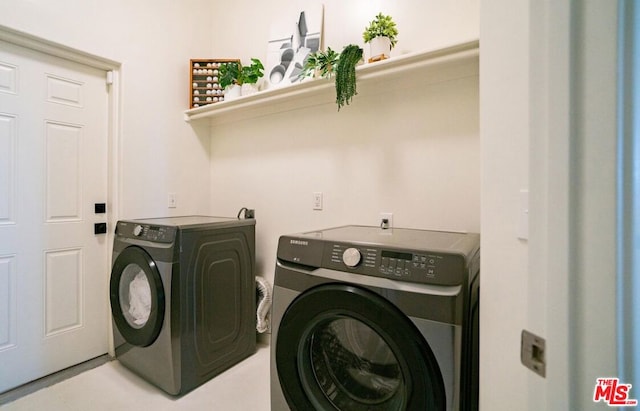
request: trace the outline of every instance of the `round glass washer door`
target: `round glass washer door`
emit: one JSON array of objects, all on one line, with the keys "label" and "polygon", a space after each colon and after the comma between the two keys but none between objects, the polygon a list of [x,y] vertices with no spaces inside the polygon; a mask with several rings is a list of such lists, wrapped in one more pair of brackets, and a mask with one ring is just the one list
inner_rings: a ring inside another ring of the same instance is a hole
[{"label": "round glass washer door", "polygon": [[165,296],[161,278],[155,263],[149,254],[141,248],[132,246],[127,248],[117,257],[112,269],[110,284],[110,296],[112,315],[117,328],[126,341],[134,345],[143,347],[151,345],[159,335],[164,318],[165,302]]},{"label": "round glass washer door", "polygon": [[276,362],[279,380],[286,400],[292,409],[339,410],[359,411],[410,410],[440,411],[446,408],[446,396],[440,370],[434,355],[428,344],[410,320],[392,304],[377,294],[359,287],[343,284],[328,284],[308,290],[291,303],[281,320],[276,341]]}]

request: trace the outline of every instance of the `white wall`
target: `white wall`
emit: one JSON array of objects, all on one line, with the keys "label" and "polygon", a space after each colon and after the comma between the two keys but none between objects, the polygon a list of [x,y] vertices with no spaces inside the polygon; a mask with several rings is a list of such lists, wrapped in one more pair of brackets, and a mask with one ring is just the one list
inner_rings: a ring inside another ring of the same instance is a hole
[{"label": "white wall", "polygon": [[528,1],[506,2],[495,1],[483,3],[481,10],[481,37],[480,128],[482,152],[481,195],[481,281],[480,340],[481,352],[480,375],[481,386],[480,405],[482,410],[501,410],[517,408],[523,401],[522,395],[527,392],[526,378],[529,371],[519,364],[520,352],[520,333],[526,320],[527,290],[527,242],[519,239],[517,227],[520,216],[520,190],[528,188],[529,67],[528,44],[529,40]]},{"label": "white wall", "polygon": [[[356,99],[338,113],[334,103],[245,122],[235,122],[216,127],[212,139],[212,208],[215,214],[229,215],[235,213],[242,205],[256,209],[258,233],[257,254],[259,272],[272,279],[278,237],[283,234],[346,224],[377,225],[380,211],[393,212],[395,227],[407,227],[464,230],[477,232],[479,228],[479,142],[478,135],[477,78],[468,78],[456,82],[389,94],[383,99]],[[312,211],[312,195],[314,191],[324,192],[324,210]]]},{"label": "white wall", "polygon": [[[120,217],[134,218],[206,212],[209,199],[208,149],[209,139],[199,138],[191,126],[183,122],[182,111],[188,108],[189,59],[207,56],[212,45],[210,13],[211,2],[206,0],[170,1],[137,0],[133,1],[117,0],[106,2],[75,0],[3,0],[0,4],[0,25],[14,29],[121,63],[121,126],[119,138],[121,157]],[[178,209],[167,209],[167,192],[178,193]]]},{"label": "white wall", "polygon": [[[479,231],[480,163],[478,124],[478,78],[474,77],[430,86],[391,90],[380,84],[380,95],[366,97],[359,95],[338,113],[334,102],[266,117],[216,125],[211,133],[212,213],[222,215],[235,214],[241,206],[256,208],[257,226],[257,271],[272,280],[278,236],[284,234],[345,224],[377,225],[380,212],[393,212],[395,227],[409,227]],[[362,44],[361,34],[366,24],[379,10],[394,15],[400,32],[398,48],[407,51],[425,50],[478,38],[478,3],[474,1],[456,2],[456,8],[436,2],[404,1],[353,2],[325,1],[325,44],[337,50],[349,43]],[[269,16],[274,16],[274,7],[256,12],[260,19],[227,20],[229,26],[221,27],[214,41],[214,55],[248,58],[266,56]],[[312,195],[314,191],[324,192],[324,211],[312,211]],[[296,16],[297,2],[279,2]],[[239,38],[234,35],[246,28],[243,24],[256,27]],[[441,25],[459,27],[440,32]],[[246,0],[240,0],[238,8],[243,10]],[[222,14],[222,8],[216,8],[215,13]]]}]

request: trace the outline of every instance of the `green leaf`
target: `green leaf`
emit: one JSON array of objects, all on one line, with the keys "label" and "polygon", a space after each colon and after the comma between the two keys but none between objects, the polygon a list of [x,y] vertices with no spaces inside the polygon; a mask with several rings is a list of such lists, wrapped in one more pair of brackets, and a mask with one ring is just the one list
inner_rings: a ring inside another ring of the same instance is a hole
[{"label": "green leaf", "polygon": [[390,16],[378,13],[373,21],[370,22],[363,33],[363,39],[366,44],[376,37],[388,37],[390,40],[393,48],[397,42],[398,31],[395,23]]},{"label": "green leaf", "polygon": [[220,76],[219,81],[220,85],[223,89],[230,85],[235,84],[241,85],[245,83],[249,84],[253,84],[257,82],[259,78],[263,77],[263,73],[264,67],[260,60],[256,58],[251,58],[251,65],[242,67],[237,63],[233,62],[225,63],[220,66],[219,72]]},{"label": "green leaf", "polygon": [[315,77],[317,73],[321,77],[325,77],[329,78],[333,75],[335,67],[340,55],[329,47],[328,47],[326,51],[319,51],[309,54],[306,59],[300,77]]},{"label": "green leaf", "polygon": [[219,83],[221,88],[224,89],[228,86],[233,84],[237,84],[237,80],[240,74],[239,64],[235,62],[228,62],[220,65],[219,72]]},{"label": "green leaf", "polygon": [[335,81],[336,93],[336,102],[338,106],[338,112],[343,105],[348,105],[357,93],[356,86],[356,75],[355,68],[358,62],[362,59],[363,51],[358,45],[350,44],[344,48],[340,55],[335,71],[336,73]]}]

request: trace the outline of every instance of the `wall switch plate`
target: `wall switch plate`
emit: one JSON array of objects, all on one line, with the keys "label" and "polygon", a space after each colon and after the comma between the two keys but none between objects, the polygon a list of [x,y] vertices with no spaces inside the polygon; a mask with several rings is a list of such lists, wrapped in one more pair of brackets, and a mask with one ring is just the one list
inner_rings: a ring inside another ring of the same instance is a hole
[{"label": "wall switch plate", "polygon": [[313,202],[312,206],[313,210],[322,210],[323,208],[323,193],[321,192],[314,192],[313,195]]},{"label": "wall switch plate", "polygon": [[177,206],[177,194],[175,193],[168,193],[168,208],[176,208]]}]

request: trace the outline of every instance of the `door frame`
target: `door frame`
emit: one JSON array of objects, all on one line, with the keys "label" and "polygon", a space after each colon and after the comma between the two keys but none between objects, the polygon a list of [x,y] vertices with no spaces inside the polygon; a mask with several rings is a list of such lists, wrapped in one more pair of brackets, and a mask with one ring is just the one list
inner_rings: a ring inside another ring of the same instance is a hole
[{"label": "door frame", "polygon": [[[529,179],[531,194],[529,208],[529,283],[526,326],[545,337],[546,378],[531,373],[527,375],[528,409],[585,409],[594,405],[593,394],[598,377],[622,377],[616,367],[616,297],[615,293],[617,244],[616,239],[616,181],[617,115],[616,92],[618,12],[619,2],[577,2],[570,0],[546,0],[541,2],[529,1],[531,42],[528,46],[531,58],[529,83],[531,87]],[[636,399],[637,390],[630,393]]]},{"label": "door frame", "polygon": [[[79,50],[23,32],[0,25],[0,40],[56,57],[68,60],[107,72],[111,72],[111,83],[108,87],[108,99],[107,106],[108,110],[107,129],[107,210],[107,244],[113,244],[114,236],[114,230],[120,214],[121,182],[121,153],[120,149],[121,123],[121,83],[120,79],[121,69],[121,63],[116,61]],[[113,341],[112,324],[110,320],[106,322],[109,328],[108,354],[115,357]],[[112,260],[112,248],[108,247],[107,253],[108,261]],[[105,267],[105,273],[110,274],[110,267]],[[104,298],[108,301],[110,296],[106,292]],[[105,77],[105,87],[108,81]],[[108,310],[110,317],[112,311]]]}]

